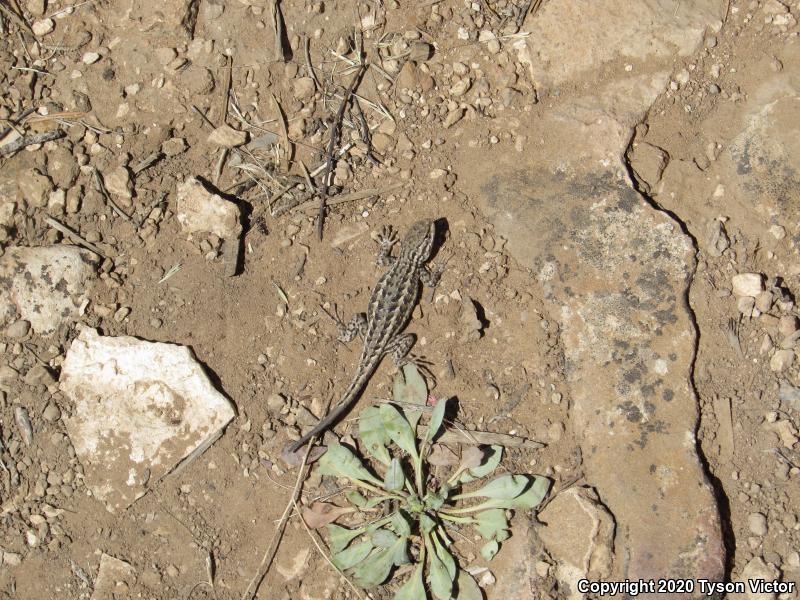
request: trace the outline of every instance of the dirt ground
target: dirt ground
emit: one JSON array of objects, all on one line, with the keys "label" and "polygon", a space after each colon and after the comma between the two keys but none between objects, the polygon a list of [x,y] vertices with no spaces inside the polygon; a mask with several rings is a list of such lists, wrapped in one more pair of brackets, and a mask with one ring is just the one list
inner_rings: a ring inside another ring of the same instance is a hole
[{"label": "dirt ground", "polygon": [[[71,412],[55,381],[78,324],[66,322],[50,335],[5,330],[0,361],[20,375],[43,363],[51,376],[3,375],[0,403],[0,598],[240,598],[257,569],[295,484],[296,470],[280,461],[280,450],[339,398],[359,357],[359,343],[338,343],[336,325],[321,308],[338,308],[346,320],[364,309],[382,269],[375,265],[375,234],[387,223],[402,235],[419,218],[437,219],[440,235],[433,264],[445,266],[437,288],[425,288],[408,329],[419,337],[415,349],[433,363],[437,397],[457,397],[460,420],[470,428],[517,435],[546,443],[542,450],[509,449],[505,469],[553,477],[556,489],[583,478],[579,432],[573,431],[560,325],[533,270],[518,261],[475,200],[481,193],[463,173],[491,171],[493,165],[473,149],[546,154],[549,141],[527,138],[515,126],[559,104],[559,94],[537,97],[537,82],[513,48],[544,3],[498,1],[279,2],[286,33],[284,57],[276,46],[271,3],[254,0],[181,2],[0,0],[0,123],[4,128],[32,107],[39,119],[24,121],[27,134],[62,129],[66,136],[0,157],[0,196],[14,205],[3,217],[2,247],[74,243],[44,219],[53,218],[104,252],[78,322],[110,335],[188,345],[236,410],[236,417],[208,450],[184,470],[155,482],[129,509],[111,514],[92,496],[61,417]],[[710,194],[700,206],[634,178],[638,190],[693,240],[697,261],[687,296],[698,336],[690,376],[699,401],[698,450],[719,504],[729,577],[759,556],[787,581],[800,580],[800,455],[797,437],[798,405],[779,402],[778,387],[798,382],[796,364],[779,373],[764,356],[764,321],[742,316],[730,294],[732,274],[749,271],[775,277],[784,316],[796,318],[793,297],[799,289],[797,195],[786,191],[779,230],[748,225],[761,218],[754,205],[730,203],[725,195]],[[661,93],[630,142],[658,147],[673,161],[704,162],[710,140],[725,138],[729,95],[752,92],[791,44],[799,44],[796,27],[781,37],[764,24],[758,2],[731,1],[723,27],[689,56],[673,56],[673,80],[691,72],[691,83]],[[321,556],[297,518],[292,519],[258,598],[355,598]],[[213,233],[187,234],[176,217],[176,188],[194,176],[240,208],[241,248]],[[341,144],[354,143],[334,168],[322,240],[317,237],[319,194],[309,191],[304,173],[326,163],[328,139],[362,51],[369,66],[356,88],[376,159],[367,151],[356,110],[341,120]],[[136,575],[104,596],[94,589],[102,553],[131,564]],[[387,359],[370,382],[358,406],[390,395],[394,368]],[[223,122],[261,142],[224,150],[208,136]],[[722,217],[728,244],[718,252],[708,250],[706,218]],[[716,63],[724,65],[713,90],[698,96],[693,73],[708,73]],[[488,566],[497,575],[520,558],[501,552]],[[17,407],[24,407],[33,426],[30,444],[20,431]],[[312,471],[303,496],[314,499],[326,487]],[[537,597],[567,597],[544,576]],[[115,209],[95,186],[94,169],[101,174]],[[23,181],[39,181],[45,190],[24,191]],[[798,173],[780,174],[787,186],[798,182]],[[464,563],[483,565],[468,548]],[[341,436],[353,428],[347,419],[336,430]],[[390,591],[371,591],[373,598],[391,597]]]}]

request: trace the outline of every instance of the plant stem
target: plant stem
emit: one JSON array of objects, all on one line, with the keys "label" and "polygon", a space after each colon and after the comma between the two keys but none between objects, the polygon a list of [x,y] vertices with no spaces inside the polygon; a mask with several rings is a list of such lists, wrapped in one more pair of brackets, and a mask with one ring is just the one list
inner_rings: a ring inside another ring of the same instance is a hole
[{"label": "plant stem", "polygon": [[459,517],[445,512],[440,510],[437,514],[441,519],[453,522],[467,524],[474,524],[478,522],[477,520],[470,517]]}]

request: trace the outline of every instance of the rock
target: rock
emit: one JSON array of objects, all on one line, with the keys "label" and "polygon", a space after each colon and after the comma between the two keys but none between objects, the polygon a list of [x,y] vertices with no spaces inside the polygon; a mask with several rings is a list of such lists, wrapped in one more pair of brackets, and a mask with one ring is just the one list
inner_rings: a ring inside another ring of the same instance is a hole
[{"label": "rock", "polygon": [[374,148],[377,152],[382,153],[389,150],[394,147],[395,143],[394,139],[389,135],[379,132],[372,135],[372,144]]},{"label": "rock", "polygon": [[762,537],[766,535],[768,531],[766,516],[761,513],[756,512],[748,514],[748,527],[753,534]]},{"label": "rock", "polygon": [[51,423],[56,422],[61,416],[61,412],[58,406],[52,402],[50,402],[42,413],[42,417],[47,421]]},{"label": "rock", "polygon": [[12,323],[6,328],[5,333],[6,336],[13,339],[22,338],[27,336],[31,328],[31,323],[23,318]]},{"label": "rock", "polygon": [[49,178],[34,169],[32,169],[19,175],[18,181],[19,191],[22,197],[30,206],[39,207],[46,207],[48,196],[52,189],[52,183]]},{"label": "rock", "polygon": [[432,77],[428,74],[424,72],[412,61],[407,61],[401,69],[397,79],[397,84],[400,89],[407,89],[412,91],[419,89],[424,92],[427,92],[434,88],[435,83]]},{"label": "rock", "polygon": [[48,152],[48,174],[56,186],[65,190],[70,188],[76,182],[79,172],[79,167],[72,153],[66,148],[62,146],[56,146],[54,149]]},{"label": "rock", "polygon": [[778,331],[784,336],[789,336],[795,333],[800,327],[800,322],[795,315],[782,315],[779,320]]},{"label": "rock", "polygon": [[450,111],[446,116],[443,122],[443,127],[446,129],[451,127],[455,124],[462,119],[465,113],[465,109],[460,107]]},{"label": "rock", "polygon": [[94,329],[84,328],[68,350],[62,366],[60,389],[72,404],[71,415],[62,420],[84,470],[86,484],[111,513],[126,508],[146,493],[149,484],[153,484],[179,465],[193,460],[221,435],[222,430],[235,414],[230,402],[214,389],[208,377],[189,349],[179,345],[147,342],[131,337],[101,337]]},{"label": "rock", "polygon": [[450,95],[454,97],[460,97],[464,95],[469,89],[471,85],[471,79],[468,77],[464,77],[451,86],[449,90]]},{"label": "rock", "polygon": [[96,275],[95,263],[97,255],[77,247],[66,245],[57,245],[32,248],[10,247],[0,259],[0,325],[19,319],[29,321],[35,333],[42,335],[50,334],[63,323],[72,323],[80,318],[80,307],[85,298],[85,287]]},{"label": "rock", "polygon": [[237,239],[241,233],[240,214],[238,206],[209,191],[196,179],[192,177],[177,186],[177,218],[183,230],[188,233],[210,232],[223,239]]},{"label": "rock", "polygon": [[33,442],[33,431],[27,408],[20,406],[16,406],[14,409],[14,417],[20,437],[26,446],[30,446]]},{"label": "rock", "polygon": [[434,47],[428,43],[417,40],[411,43],[408,51],[409,53],[408,60],[415,62],[423,62],[428,60],[434,55]]},{"label": "rock", "polygon": [[310,77],[301,77],[294,80],[293,85],[293,92],[295,99],[304,103],[310,101],[313,97],[316,89],[314,80]]},{"label": "rock", "polygon": [[26,4],[28,10],[33,16],[40,17],[44,15],[46,8],[46,0],[29,0]]},{"label": "rock", "polygon": [[782,404],[787,407],[800,412],[800,388],[792,385],[787,380],[781,380],[779,388],[779,399]]},{"label": "rock", "polygon": [[202,96],[210,94],[215,88],[215,83],[213,75],[210,70],[204,67],[193,66],[179,71],[179,83],[189,94]]},{"label": "rock", "polygon": [[309,560],[311,549],[307,547],[302,549],[289,559],[285,558],[283,560],[279,559],[276,563],[276,570],[286,582],[303,577],[302,576],[308,571],[310,564]]},{"label": "rock", "polygon": [[176,156],[184,152],[189,147],[185,139],[177,137],[173,137],[163,142],[161,146],[161,151],[168,157]]},{"label": "rock", "polygon": [[755,308],[759,310],[761,313],[765,313],[769,311],[772,307],[773,301],[773,294],[769,291],[765,291],[758,294],[755,299]]},{"label": "rock", "polygon": [[460,339],[460,343],[465,343],[478,340],[483,336],[483,324],[478,316],[475,303],[470,297],[463,297],[461,304],[461,311],[460,320],[462,327],[462,333]]},{"label": "rock", "polygon": [[114,168],[110,173],[104,174],[104,183],[108,192],[117,196],[128,199],[132,198],[133,185],[130,171],[125,167],[121,167]]},{"label": "rock", "polygon": [[745,598],[748,600],[773,600],[777,597],[775,593],[761,593],[750,589],[749,582],[755,582],[759,579],[770,582],[779,578],[779,571],[772,565],[767,563],[760,557],[755,557],[749,561],[742,571],[739,577],[733,577],[733,581],[741,581],[745,582],[746,590],[746,594],[727,594],[726,598],[732,600],[742,600]]},{"label": "rock", "polygon": [[177,57],[177,52],[174,48],[168,47],[163,47],[155,50],[155,56],[157,61],[160,65],[164,66],[168,65],[171,61]]},{"label": "rock", "polygon": [[601,580],[610,577],[614,556],[614,545],[615,523],[614,518],[605,506],[601,503],[595,490],[589,487],[574,487],[556,495],[550,503],[539,513],[538,518],[544,525],[537,528],[537,532],[549,554],[557,561],[556,570],[556,577],[567,585],[563,587],[570,590],[569,598],[578,599],[584,596],[577,591],[577,583],[579,579]]},{"label": "rock", "polygon": [[739,312],[748,317],[752,315],[755,304],[755,299],[750,296],[743,296],[738,298],[737,303],[737,308]]},{"label": "rock", "polygon": [[103,553],[100,559],[100,563],[98,573],[94,583],[94,588],[90,600],[114,600],[119,597],[119,590],[122,585],[132,588],[136,582],[136,571],[129,563],[113,557],[107,554]]},{"label": "rock", "polygon": [[236,130],[227,125],[222,125],[214,130],[208,137],[208,142],[219,147],[228,148],[233,148],[247,143],[249,137],[248,132]]},{"label": "rock", "polygon": [[665,3],[656,2],[638,7],[636,19],[623,17],[630,5],[624,0],[606,0],[594,3],[576,4],[568,0],[557,0],[546,4],[537,13],[535,21],[525,28],[532,33],[520,47],[520,60],[530,65],[534,82],[543,89],[562,85],[566,81],[580,78],[587,72],[600,73],[604,64],[619,60],[631,60],[653,64],[659,62],[671,63],[675,54],[682,57],[689,56],[702,45],[706,29],[719,30],[726,12],[726,3],[719,0],[700,0],[675,8]]},{"label": "rock", "polygon": [[51,370],[46,365],[37,364],[28,370],[24,378],[25,383],[32,386],[39,385],[43,385],[48,386],[56,381],[56,379]]},{"label": "rock", "polygon": [[730,247],[730,242],[722,222],[714,218],[709,224],[706,239],[706,251],[713,257],[719,257]]},{"label": "rock", "polygon": [[746,296],[755,297],[764,290],[764,279],[763,275],[755,273],[743,273],[733,276],[732,281],[733,293],[738,296]]},{"label": "rock", "polygon": [[34,21],[31,27],[34,34],[38,37],[44,36],[54,31],[55,25],[53,19],[48,18]]},{"label": "rock", "polygon": [[645,142],[638,142],[633,145],[629,158],[631,167],[634,171],[639,181],[644,185],[646,190],[653,189],[660,181],[665,168],[668,162],[668,155],[663,149]]},{"label": "rock", "polygon": [[91,51],[84,53],[82,58],[82,62],[87,65],[92,65],[100,60],[101,56],[98,52]]},{"label": "rock", "polygon": [[776,351],[771,358],[769,364],[771,372],[782,372],[791,365],[794,359],[794,351],[790,349],[782,349]]}]

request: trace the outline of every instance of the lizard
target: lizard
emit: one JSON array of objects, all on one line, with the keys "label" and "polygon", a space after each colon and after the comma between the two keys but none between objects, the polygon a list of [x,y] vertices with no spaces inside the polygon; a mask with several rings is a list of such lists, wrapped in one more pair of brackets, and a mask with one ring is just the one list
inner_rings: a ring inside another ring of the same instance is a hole
[{"label": "lizard", "polygon": [[436,230],[434,220],[420,220],[413,224],[400,244],[398,256],[392,256],[391,250],[398,240],[391,227],[384,227],[378,235],[379,252],[377,262],[379,266],[389,266],[388,270],[378,281],[371,293],[366,314],[358,313],[346,327],[340,324],[340,342],[349,342],[359,333],[363,338],[363,346],[353,378],[341,397],[340,401],[314,428],[288,447],[289,453],[294,453],[313,437],[330,428],[357,400],[369,380],[386,354],[392,354],[396,366],[407,364],[410,350],[416,340],[415,334],[403,332],[418,301],[420,282],[434,288],[442,272],[430,270],[426,264],[431,258]]}]

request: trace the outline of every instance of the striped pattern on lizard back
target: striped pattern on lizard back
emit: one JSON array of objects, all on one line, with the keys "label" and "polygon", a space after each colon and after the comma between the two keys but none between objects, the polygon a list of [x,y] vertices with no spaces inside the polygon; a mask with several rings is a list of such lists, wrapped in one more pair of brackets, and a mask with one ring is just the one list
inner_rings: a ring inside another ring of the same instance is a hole
[{"label": "striped pattern on lizard back", "polygon": [[435,234],[434,221],[424,220],[415,223],[401,243],[399,255],[393,258],[387,254],[395,240],[389,235],[381,240],[381,254],[379,259],[391,263],[389,270],[379,279],[371,294],[366,317],[366,325],[362,331],[364,340],[361,355],[352,381],[333,410],[312,429],[289,447],[290,452],[295,452],[314,436],[331,427],[356,401],[386,353],[393,353],[396,364],[402,364],[415,339],[412,334],[400,335],[408,323],[419,296],[419,281],[435,284],[438,277],[427,270],[426,263],[431,256]]}]

